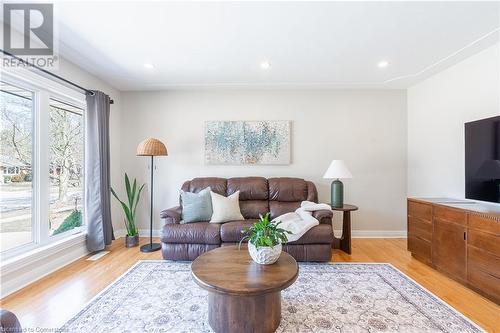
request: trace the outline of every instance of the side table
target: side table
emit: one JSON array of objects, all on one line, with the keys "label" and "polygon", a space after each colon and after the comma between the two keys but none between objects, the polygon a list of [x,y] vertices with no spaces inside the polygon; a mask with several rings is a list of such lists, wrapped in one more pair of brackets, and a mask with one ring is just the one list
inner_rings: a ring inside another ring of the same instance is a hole
[{"label": "side table", "polygon": [[344,204],[343,207],[332,207],[332,210],[337,211],[343,211],[343,219],[342,234],[341,238],[334,237],[333,248],[340,249],[346,253],[351,254],[351,221],[350,212],[358,210],[358,207],[354,205]]}]

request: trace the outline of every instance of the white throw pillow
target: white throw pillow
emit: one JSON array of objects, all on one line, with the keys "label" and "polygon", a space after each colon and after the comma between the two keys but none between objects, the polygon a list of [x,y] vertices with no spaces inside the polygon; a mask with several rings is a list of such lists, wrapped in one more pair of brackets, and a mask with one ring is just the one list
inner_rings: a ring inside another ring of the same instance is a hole
[{"label": "white throw pillow", "polygon": [[213,211],[210,223],[222,223],[230,221],[238,220],[242,220],[244,219],[241,213],[239,203],[239,191],[238,191],[227,197],[221,195],[213,192],[211,192],[212,207]]}]

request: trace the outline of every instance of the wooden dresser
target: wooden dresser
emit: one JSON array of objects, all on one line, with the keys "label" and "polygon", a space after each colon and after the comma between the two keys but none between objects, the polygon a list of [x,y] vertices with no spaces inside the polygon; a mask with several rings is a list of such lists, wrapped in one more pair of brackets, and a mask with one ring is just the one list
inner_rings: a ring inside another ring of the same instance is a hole
[{"label": "wooden dresser", "polygon": [[500,208],[494,205],[477,203],[472,201],[456,200],[445,198],[419,199],[409,198],[407,204],[408,249],[414,257],[422,261],[500,304]]}]

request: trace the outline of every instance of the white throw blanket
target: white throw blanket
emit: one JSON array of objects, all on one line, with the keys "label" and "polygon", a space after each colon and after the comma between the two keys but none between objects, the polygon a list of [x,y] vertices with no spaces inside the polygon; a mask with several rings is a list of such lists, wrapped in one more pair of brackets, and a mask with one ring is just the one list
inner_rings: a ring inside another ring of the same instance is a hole
[{"label": "white throw blanket", "polygon": [[289,242],[296,241],[305,234],[308,230],[317,225],[319,225],[319,221],[312,216],[312,212],[320,210],[327,210],[331,211],[331,207],[326,204],[319,204],[309,201],[303,201],[300,207],[293,212],[287,213],[280,216],[274,219],[273,218],[273,222],[281,222],[278,227],[291,232],[291,234],[287,234]]}]

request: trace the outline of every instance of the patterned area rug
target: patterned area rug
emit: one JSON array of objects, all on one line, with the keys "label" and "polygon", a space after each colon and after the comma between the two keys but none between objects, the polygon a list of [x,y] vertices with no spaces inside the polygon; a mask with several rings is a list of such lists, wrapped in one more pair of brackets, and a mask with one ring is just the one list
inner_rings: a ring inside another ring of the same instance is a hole
[{"label": "patterned area rug", "polygon": [[[282,293],[282,320],[277,332],[464,332],[483,332],[480,328],[389,264],[300,264],[299,276],[296,282]],[[212,332],[208,322],[207,292],[195,285],[190,273],[190,263],[161,261],[141,261],[96,297],[79,313],[61,328],[65,332]]]}]

